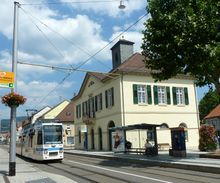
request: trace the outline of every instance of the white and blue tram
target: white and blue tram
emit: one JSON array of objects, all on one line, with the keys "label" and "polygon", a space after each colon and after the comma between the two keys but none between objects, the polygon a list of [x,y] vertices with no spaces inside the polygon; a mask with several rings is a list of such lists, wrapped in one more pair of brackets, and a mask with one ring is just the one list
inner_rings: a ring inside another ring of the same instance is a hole
[{"label": "white and blue tram", "polygon": [[61,160],[64,158],[63,137],[63,128],[62,123],[61,123],[54,121],[43,120],[39,120],[34,123],[35,124],[30,124],[24,127],[23,128],[16,145],[16,153],[19,155],[36,160]]}]

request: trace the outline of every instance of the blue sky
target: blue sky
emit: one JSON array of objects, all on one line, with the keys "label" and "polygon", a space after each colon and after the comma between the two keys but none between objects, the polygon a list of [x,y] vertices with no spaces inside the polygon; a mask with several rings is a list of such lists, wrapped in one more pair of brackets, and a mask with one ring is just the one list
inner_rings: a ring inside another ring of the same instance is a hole
[{"label": "blue sky", "polygon": [[[120,34],[145,14],[146,0],[124,0],[126,7],[123,11],[118,8],[120,0],[54,0],[20,0],[18,38],[18,61],[26,62],[34,64],[39,64],[70,68],[72,67],[76,68],[87,60],[79,69],[103,72],[108,72],[111,68],[111,54],[110,49],[119,39]],[[25,105],[18,108],[17,112],[17,116],[26,115],[25,109],[40,109],[46,106],[54,106],[65,99],[70,100],[73,96],[73,94],[78,92],[85,74],[84,72],[72,72],[67,78],[68,72],[64,71],[26,65],[18,64],[17,73],[17,91],[28,99]],[[0,70],[7,71],[11,71],[12,34],[13,28],[13,0],[1,0],[0,13]],[[147,15],[138,22],[138,23],[123,34],[125,39],[135,42],[134,52],[141,52],[140,46],[142,38],[143,22],[147,19]],[[9,109],[0,103],[0,119],[9,118],[10,113]],[[205,88],[198,88],[198,98],[200,99],[207,89]],[[10,92],[10,90],[5,88],[0,88],[0,96]],[[114,39],[116,39],[93,58],[88,60],[90,57],[103,48]]]}]

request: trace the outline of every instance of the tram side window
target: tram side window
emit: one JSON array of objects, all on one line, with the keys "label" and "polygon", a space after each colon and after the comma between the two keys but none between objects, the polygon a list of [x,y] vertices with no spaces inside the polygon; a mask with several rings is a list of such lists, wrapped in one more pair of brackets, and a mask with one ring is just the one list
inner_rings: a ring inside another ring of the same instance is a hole
[{"label": "tram side window", "polygon": [[38,131],[37,139],[37,143],[38,145],[42,145],[42,131]]}]

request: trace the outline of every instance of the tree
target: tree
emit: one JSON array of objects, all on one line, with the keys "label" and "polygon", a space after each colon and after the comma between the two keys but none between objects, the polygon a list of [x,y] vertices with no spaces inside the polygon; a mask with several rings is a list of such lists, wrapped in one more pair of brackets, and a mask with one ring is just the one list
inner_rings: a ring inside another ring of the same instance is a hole
[{"label": "tree", "polygon": [[210,89],[200,101],[199,104],[199,110],[200,120],[201,120],[213,109],[219,104],[220,98],[216,90],[215,91],[211,90]]},{"label": "tree", "polygon": [[214,84],[215,88],[220,96],[220,20],[219,16],[220,4],[220,0],[148,0],[148,5],[147,10],[151,17],[144,23],[146,29],[143,32],[144,36],[142,46],[143,51],[142,52],[145,58],[146,67],[151,68],[153,77],[157,80],[165,80],[174,77],[178,74],[189,74],[194,76],[197,85],[201,86]]}]

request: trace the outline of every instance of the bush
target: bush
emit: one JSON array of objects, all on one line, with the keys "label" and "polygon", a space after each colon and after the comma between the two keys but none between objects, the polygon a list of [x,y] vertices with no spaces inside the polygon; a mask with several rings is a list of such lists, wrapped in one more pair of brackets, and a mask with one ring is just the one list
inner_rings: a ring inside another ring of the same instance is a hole
[{"label": "bush", "polygon": [[206,125],[201,125],[200,129],[199,130],[199,150],[202,151],[211,151],[216,150],[217,146],[215,139],[215,128],[211,125],[204,124]]}]

